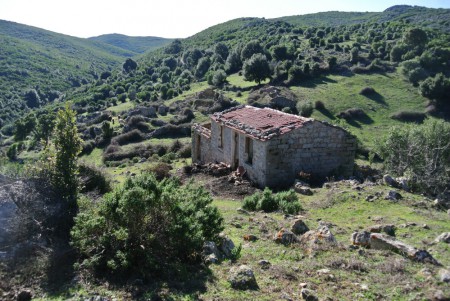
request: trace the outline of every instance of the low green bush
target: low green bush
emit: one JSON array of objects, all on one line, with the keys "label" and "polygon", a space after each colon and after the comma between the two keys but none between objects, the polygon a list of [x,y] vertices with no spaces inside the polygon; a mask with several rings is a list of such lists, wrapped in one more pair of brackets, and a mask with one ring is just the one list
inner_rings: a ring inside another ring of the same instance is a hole
[{"label": "low green bush", "polygon": [[258,192],[250,196],[245,198],[243,202],[243,208],[247,210],[254,211],[261,210],[266,212],[281,211],[287,214],[297,214],[302,208],[300,203],[299,203],[297,195],[294,190],[290,189],[292,190],[277,193],[273,193],[270,189],[266,187],[263,192]]},{"label": "low green bush", "polygon": [[178,180],[172,178],[157,181],[153,174],[144,174],[134,178],[128,178],[123,185],[116,188],[97,204],[85,199],[79,200],[80,211],[75,219],[75,224],[71,232],[73,245],[81,255],[81,261],[77,264],[78,268],[104,273],[110,273],[123,276],[128,275],[154,276],[161,272],[169,270],[172,265],[199,262],[204,241],[218,241],[218,235],[223,229],[223,219],[216,207],[211,205],[212,201],[210,194],[203,189],[189,185],[183,187]]}]

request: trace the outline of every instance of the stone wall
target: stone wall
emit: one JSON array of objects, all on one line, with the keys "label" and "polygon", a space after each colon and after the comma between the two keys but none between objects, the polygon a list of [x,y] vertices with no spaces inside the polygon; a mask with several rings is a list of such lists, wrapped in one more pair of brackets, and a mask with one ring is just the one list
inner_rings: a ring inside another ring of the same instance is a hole
[{"label": "stone wall", "polygon": [[210,129],[202,125],[195,124],[192,128],[192,145],[191,150],[192,154],[192,163],[203,163],[212,162],[213,160],[211,153],[211,133]]},{"label": "stone wall", "polygon": [[312,121],[307,123],[303,126],[277,138],[272,139],[268,141],[267,150],[267,169],[265,183],[266,186],[276,186],[292,184],[295,178],[301,170],[319,176],[324,177],[334,174],[340,176],[350,176],[353,172],[354,160],[356,148],[356,138],[341,128],[333,126],[329,124],[317,121]]},{"label": "stone wall", "polygon": [[[224,126],[214,121],[209,125],[210,129],[197,125],[193,126],[192,153],[193,162],[200,162],[204,163],[217,161],[229,164],[235,169],[239,165],[244,167],[250,179],[255,182],[261,187],[267,186],[272,187],[287,186],[292,184],[300,171],[323,177],[333,174],[340,176],[352,176],[356,146],[356,138],[341,128],[325,123],[312,120],[301,127],[267,141],[262,141],[253,137]],[[246,151],[246,138],[253,141],[253,152],[252,161],[250,164]],[[200,161],[199,159],[198,150],[200,150]]]}]

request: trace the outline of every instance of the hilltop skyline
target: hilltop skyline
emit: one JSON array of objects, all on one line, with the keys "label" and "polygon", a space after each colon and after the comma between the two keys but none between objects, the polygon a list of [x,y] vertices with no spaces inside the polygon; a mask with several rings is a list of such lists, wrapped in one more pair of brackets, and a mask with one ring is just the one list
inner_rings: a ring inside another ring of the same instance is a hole
[{"label": "hilltop skyline", "polygon": [[230,0],[224,5],[216,5],[213,1],[200,0],[188,1],[167,0],[163,2],[159,1],[132,0],[127,2],[117,0],[105,1],[94,1],[80,0],[76,2],[65,2],[53,0],[32,1],[28,0],[0,0],[0,19],[11,21],[41,28],[60,33],[85,38],[105,34],[116,33],[131,36],[155,36],[167,38],[185,38],[193,35],[211,26],[241,17],[255,17],[274,18],[286,16],[307,14],[328,11],[345,11],[378,12],[394,5],[415,5],[433,8],[450,8],[450,1],[440,0],[414,0],[410,1],[382,0],[375,2],[350,0],[337,2],[329,0],[319,0],[312,2],[289,0],[283,0],[284,5],[267,0],[254,0],[244,1]]}]

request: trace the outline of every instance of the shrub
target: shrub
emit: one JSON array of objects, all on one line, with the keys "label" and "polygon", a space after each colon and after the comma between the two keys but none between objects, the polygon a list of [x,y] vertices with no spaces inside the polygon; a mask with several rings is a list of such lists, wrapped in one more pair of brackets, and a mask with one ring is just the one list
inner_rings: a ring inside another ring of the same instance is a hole
[{"label": "shrub", "polygon": [[310,117],[312,114],[314,109],[313,105],[311,101],[299,101],[301,102],[297,103],[297,109],[299,113],[300,116],[305,117]]},{"label": "shrub", "polygon": [[165,178],[169,178],[170,176],[170,171],[172,168],[169,164],[160,162],[148,168],[147,171],[154,174],[155,178],[159,181],[160,181]]},{"label": "shrub", "polygon": [[371,87],[366,87],[362,89],[359,93],[361,95],[365,95],[365,96],[374,94],[375,93],[376,93],[375,89]]},{"label": "shrub", "polygon": [[245,198],[243,202],[243,208],[247,210],[254,211],[261,210],[267,212],[271,212],[279,210],[287,214],[297,214],[302,208],[298,200],[297,194],[292,190],[276,193],[274,194],[270,189],[266,187],[263,192],[258,192],[250,196]]},{"label": "shrub", "polygon": [[348,119],[359,118],[366,116],[366,114],[362,109],[358,108],[351,108],[341,112],[337,115],[340,118]]},{"label": "shrub", "polygon": [[114,141],[120,145],[122,145],[130,143],[142,141],[144,138],[144,134],[143,136],[142,132],[137,129],[135,129],[131,131],[117,136],[112,140]]},{"label": "shrub", "polygon": [[324,102],[323,102],[319,100],[315,102],[314,106],[316,110],[323,110],[325,109],[325,105]]},{"label": "shrub", "polygon": [[111,185],[110,181],[107,177],[105,171],[94,165],[89,164],[82,162],[79,165],[79,174],[81,185],[81,192],[85,192],[97,190],[99,192],[103,194],[109,192],[111,189]]},{"label": "shrub", "polygon": [[426,117],[426,114],[421,112],[416,112],[402,111],[393,115],[391,118],[397,120],[407,122],[411,122],[422,123]]},{"label": "shrub", "polygon": [[443,192],[449,189],[450,177],[450,125],[444,121],[439,120],[427,119],[422,125],[410,124],[392,128],[384,139],[377,144],[378,148],[378,152],[384,160],[384,168],[390,173],[396,176],[405,176],[409,179],[411,188],[414,190],[429,193],[435,195]]},{"label": "shrub", "polygon": [[72,244],[83,258],[77,267],[90,269],[94,271],[116,273],[121,275],[128,274],[140,275],[144,277],[154,275],[170,268],[172,264],[195,262],[199,261],[203,243],[208,240],[217,241],[218,235],[223,229],[223,220],[217,208],[211,205],[212,197],[203,189],[198,187],[182,186],[177,179],[166,179],[158,182],[152,174],[145,174],[132,179],[128,178],[122,187],[118,187],[112,192],[106,195],[98,206],[93,206],[89,201],[79,202],[80,212],[75,219],[75,225],[72,230]]}]

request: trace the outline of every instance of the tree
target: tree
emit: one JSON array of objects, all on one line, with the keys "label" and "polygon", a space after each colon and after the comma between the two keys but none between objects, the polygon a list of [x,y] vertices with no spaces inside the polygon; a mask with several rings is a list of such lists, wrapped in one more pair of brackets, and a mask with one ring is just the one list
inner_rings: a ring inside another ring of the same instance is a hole
[{"label": "tree", "polygon": [[21,141],[25,139],[36,127],[37,121],[36,122],[36,117],[34,113],[30,113],[24,118],[16,120],[15,124],[14,139],[16,141]]},{"label": "tree", "polygon": [[210,66],[210,59],[207,57],[202,57],[198,62],[195,72],[195,76],[198,78],[202,78],[206,73],[208,70]]},{"label": "tree", "polygon": [[245,62],[243,68],[244,76],[245,80],[250,81],[254,81],[259,84],[267,78],[270,78],[272,73],[269,64],[265,55],[260,53],[256,53],[249,59]]},{"label": "tree", "polygon": [[421,47],[425,46],[428,40],[427,35],[425,31],[419,28],[412,28],[404,34],[403,41],[408,45],[414,47]]},{"label": "tree", "polygon": [[288,50],[286,46],[284,45],[276,45],[271,48],[272,57],[279,61],[280,61],[288,59]]},{"label": "tree", "polygon": [[230,74],[234,72],[236,72],[241,69],[242,65],[242,61],[241,60],[239,51],[236,49],[234,49],[228,56],[226,60],[225,67],[226,70],[228,74]]},{"label": "tree", "polygon": [[24,96],[24,101],[25,99],[26,105],[30,108],[35,108],[40,106],[41,102],[41,101],[40,97],[38,93],[35,89],[30,89],[32,90],[27,91]]},{"label": "tree", "polygon": [[359,58],[359,49],[357,47],[353,47],[355,48],[352,48],[350,53],[351,57],[350,59],[351,63],[355,64],[356,63],[358,62]]},{"label": "tree", "polygon": [[54,136],[55,160],[54,173],[53,178],[55,187],[61,196],[69,200],[76,200],[78,189],[78,182],[77,175],[78,173],[77,158],[82,149],[82,141],[78,134],[76,122],[75,113],[67,103],[64,109],[59,110],[57,113]]},{"label": "tree", "polygon": [[430,99],[435,100],[440,104],[442,104],[445,102],[450,103],[450,97],[449,99],[450,91],[450,79],[446,77],[442,73],[438,73],[434,78],[430,77],[423,81],[420,85],[420,91],[421,95]]},{"label": "tree", "polygon": [[264,53],[264,49],[263,48],[257,40],[253,40],[249,42],[243,47],[243,48],[241,52],[241,60],[244,61],[251,58],[253,55],[258,53],[262,54]]},{"label": "tree", "polygon": [[176,39],[164,49],[164,52],[168,54],[177,54],[181,52],[182,50],[182,45],[180,40],[178,39]]},{"label": "tree", "polygon": [[49,140],[54,128],[55,124],[55,115],[53,112],[49,110],[49,111],[45,112],[38,116],[37,121],[38,119],[38,123],[37,128],[35,134],[35,138],[38,139],[42,139],[44,142],[44,147],[47,147]]},{"label": "tree", "polygon": [[229,50],[227,46],[223,43],[219,42],[214,47],[214,53],[218,55],[224,60],[226,60],[229,54]]},{"label": "tree", "polygon": [[123,70],[126,74],[127,73],[131,72],[137,69],[138,65],[133,59],[129,58],[128,58],[123,65]]}]

